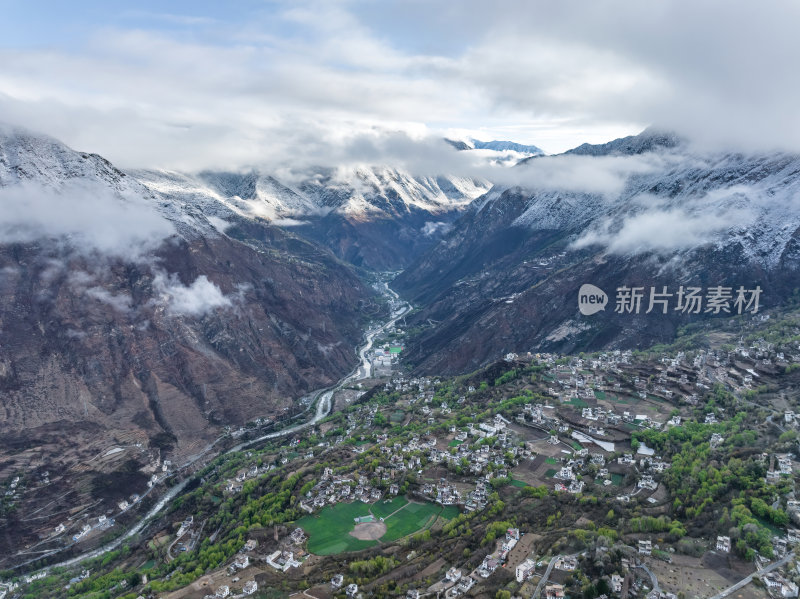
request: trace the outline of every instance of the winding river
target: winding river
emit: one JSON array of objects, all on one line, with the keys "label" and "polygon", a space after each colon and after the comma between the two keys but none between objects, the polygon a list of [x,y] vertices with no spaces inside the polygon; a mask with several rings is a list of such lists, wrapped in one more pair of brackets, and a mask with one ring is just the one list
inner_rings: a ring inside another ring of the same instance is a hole
[{"label": "winding river", "polygon": [[[227,450],[225,454],[239,451],[246,447],[271,439],[293,434],[315,425],[329,414],[332,408],[332,399],[335,392],[356,381],[370,378],[372,366],[368,356],[376,338],[409,312],[412,306],[400,301],[399,296],[389,287],[387,282],[383,282],[379,289],[382,295],[397,305],[387,321],[366,331],[364,343],[358,348],[359,363],[352,371],[333,386],[315,392],[312,405],[316,406],[313,415],[301,423],[245,441]],[[50,566],[40,571],[48,571],[54,568],[74,566],[85,560],[96,558],[116,549],[128,539],[139,533],[149,521],[161,512],[167,504],[182,492],[193,477],[190,476],[169,488],[153,507],[124,533],[112,541],[100,547],[59,563]],[[190,465],[208,453],[222,438],[222,436],[184,466]]]}]

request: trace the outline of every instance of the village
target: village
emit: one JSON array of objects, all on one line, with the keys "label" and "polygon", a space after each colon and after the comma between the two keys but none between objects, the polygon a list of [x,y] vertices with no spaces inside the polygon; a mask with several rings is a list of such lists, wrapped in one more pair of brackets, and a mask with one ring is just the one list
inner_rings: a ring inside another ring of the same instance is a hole
[{"label": "village", "polygon": [[[767,412],[765,427],[784,437],[800,428],[800,406],[785,393],[769,395],[769,403],[757,400],[800,359],[800,348],[776,347],[762,340],[729,349],[637,355],[630,351],[609,351],[581,357],[546,353],[508,354],[490,370],[499,374],[459,383],[439,377],[407,376],[400,372],[398,331],[392,330],[370,356],[374,383],[340,390],[332,415],[308,431],[242,454],[245,464],[216,485],[233,502],[249,487],[281,472],[316,472],[295,499],[300,518],[270,535],[250,538],[224,567],[169,597],[244,597],[262,589],[312,576],[320,559],[381,546],[448,529],[464,515],[503,524],[495,509],[513,493],[529,489],[535,497],[551,493],[584,501],[588,496],[618,511],[634,509],[654,514],[669,514],[673,498],[664,478],[673,466],[670,456],[647,444],[648,436],[699,425],[708,435],[709,448],[722,452],[728,445],[733,411],[707,398],[716,389],[723,389],[738,401]],[[435,572],[406,589],[406,597],[470,595],[494,585],[493,580],[512,572],[516,597],[565,597],[587,554],[549,551],[537,529],[506,525],[480,560],[437,560]],[[624,555],[607,579],[607,596],[678,598],[677,567],[705,568],[698,562],[678,556],[662,535],[644,533],[616,546]],[[792,494],[778,503],[791,521],[771,534],[771,555],[755,554],[751,566],[736,556],[736,540],[723,533],[702,540],[703,551],[735,561],[742,580],[753,575],[773,597],[797,597],[799,573],[791,569],[799,537],[800,503]],[[763,485],[795,485],[797,441],[778,450],[766,445],[753,460],[763,469]],[[187,514],[176,531],[162,539],[168,563],[196,550],[204,538],[215,539],[202,514]],[[316,597],[372,597],[366,580],[342,570],[305,592]],[[114,525],[114,513],[85,519],[72,542]],[[736,582],[708,570],[706,596]],[[170,473],[170,461],[155,459],[149,486]],[[486,410],[486,393],[513,388]],[[141,499],[134,494],[117,505],[121,514]],[[240,438],[248,428],[230,429],[231,438]],[[64,534],[67,527],[60,524],[55,534]]]},{"label": "village", "polygon": [[[323,459],[329,451],[349,447],[353,460],[361,457],[370,464],[367,469],[325,466],[317,482],[298,501],[299,508],[310,516],[337,505],[377,505],[405,495],[409,500],[459,508],[463,513],[480,512],[490,504],[490,495],[501,485],[547,487],[555,492],[581,496],[587,492],[621,504],[636,502],[658,507],[670,501],[661,479],[670,466],[669,458],[632,439],[632,431],[664,431],[694,422],[712,426],[726,419],[720,410],[700,411],[703,395],[715,385],[724,385],[739,394],[753,389],[761,378],[770,379],[794,360],[762,343],[726,353],[701,351],[660,358],[655,369],[626,351],[608,352],[585,358],[542,354],[504,357],[507,364],[518,367],[533,363],[543,366],[540,379],[547,386],[539,401],[521,401],[512,409],[483,420],[440,426],[467,410],[479,388],[469,384],[454,401],[439,401],[437,393],[443,383],[439,378],[394,376],[382,386],[382,392],[402,396],[386,410],[381,403],[356,402],[343,413],[340,433],[306,451],[289,452],[301,439],[294,439],[265,471],[287,463],[291,452],[301,461]],[[465,594],[500,568],[512,568],[518,583],[547,581],[546,571],[574,572],[576,558],[521,555],[512,551],[525,533],[511,527],[478,566],[466,571],[456,563],[448,565],[446,577],[427,588],[410,589],[408,597],[441,593],[448,597]],[[627,592],[654,590],[637,565],[646,558],[670,563],[670,554],[660,550],[654,538],[642,538],[632,546],[628,566],[610,578],[612,594],[622,596],[623,580]],[[277,572],[301,567],[308,558],[308,533],[298,526],[283,546],[262,559]],[[794,453],[761,452],[759,459],[766,469],[765,483],[792,478],[796,468]],[[764,574],[766,588],[777,597],[797,597],[797,584],[777,571]],[[800,537],[800,531],[790,527],[772,538],[775,561],[790,556]],[[774,421],[783,430],[794,430],[800,419],[789,406]],[[720,535],[709,540],[708,549],[724,555],[732,551],[730,537]],[[246,479],[260,475],[253,467],[227,482],[226,492],[237,493]],[[564,587],[555,581],[538,589],[542,597],[564,597]],[[347,597],[359,596],[355,583],[340,589],[343,574],[331,580],[331,592],[343,590]],[[385,420],[413,430],[395,437],[380,431]],[[800,502],[789,498],[785,508],[794,521],[800,523]],[[709,440],[712,448],[724,444],[724,435],[714,432]],[[661,589],[654,596],[673,598],[677,594]],[[759,556],[757,567],[766,568],[772,561]]]}]

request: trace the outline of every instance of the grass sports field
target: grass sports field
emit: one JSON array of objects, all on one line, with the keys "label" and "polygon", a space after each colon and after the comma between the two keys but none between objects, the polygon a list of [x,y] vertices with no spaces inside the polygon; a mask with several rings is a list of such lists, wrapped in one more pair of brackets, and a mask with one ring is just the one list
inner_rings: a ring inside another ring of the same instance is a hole
[{"label": "grass sports field", "polygon": [[427,503],[422,504],[418,503],[409,503],[406,507],[389,518],[384,521],[387,528],[387,533],[380,539],[383,541],[393,541],[413,533],[424,528],[436,518],[442,511],[442,506],[437,504]]},{"label": "grass sports field", "polygon": [[379,500],[370,506],[371,513],[378,519],[385,518],[391,514],[409,503],[405,497],[398,496],[389,501]]},{"label": "grass sports field", "polygon": [[347,551],[356,551],[373,546],[377,542],[359,540],[348,533],[354,529],[356,517],[368,515],[369,511],[369,505],[358,501],[351,503],[340,503],[323,508],[320,513],[306,516],[297,521],[296,525],[302,528],[309,535],[308,550],[312,553],[320,555],[331,555]]},{"label": "grass sports field", "polygon": [[457,506],[443,506],[432,503],[411,503],[404,497],[396,497],[390,501],[381,500],[371,505],[359,501],[351,503],[340,503],[323,508],[319,513],[306,516],[296,521],[296,525],[302,528],[309,535],[308,552],[318,555],[334,555],[344,552],[361,550],[376,545],[378,541],[358,540],[350,534],[355,529],[355,518],[373,514],[377,519],[384,518],[386,533],[380,538],[380,542],[396,540],[430,526],[440,516],[449,520],[459,514]]}]

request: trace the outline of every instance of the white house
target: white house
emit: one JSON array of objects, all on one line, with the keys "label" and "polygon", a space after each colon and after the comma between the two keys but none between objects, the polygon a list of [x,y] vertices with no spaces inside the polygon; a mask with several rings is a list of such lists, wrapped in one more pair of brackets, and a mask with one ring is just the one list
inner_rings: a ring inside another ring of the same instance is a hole
[{"label": "white house", "polygon": [[523,562],[516,567],[516,578],[517,582],[521,583],[528,579],[534,573],[535,569],[535,562],[529,558]]},{"label": "white house", "polygon": [[258,589],[258,584],[254,579],[245,583],[243,587],[243,593],[246,595],[251,595],[255,593]]}]

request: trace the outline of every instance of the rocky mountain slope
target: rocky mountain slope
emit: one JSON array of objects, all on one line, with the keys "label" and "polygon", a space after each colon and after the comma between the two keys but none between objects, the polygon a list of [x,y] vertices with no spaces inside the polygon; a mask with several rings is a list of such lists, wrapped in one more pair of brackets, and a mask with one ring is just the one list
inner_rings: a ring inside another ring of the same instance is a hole
[{"label": "rocky mountain slope", "polygon": [[[497,187],[474,202],[445,238],[397,278],[392,286],[420,308],[407,323],[414,336],[407,349],[407,360],[427,373],[468,371],[505,353],[551,348],[567,352],[610,347],[644,347],[673,338],[679,327],[714,313],[688,314],[676,309],[679,286],[698,286],[704,295],[714,286],[761,288],[760,307],[779,304],[789,300],[799,285],[800,157],[786,154],[753,155],[698,152],[671,135],[648,130],[641,135],[598,146],[585,145],[563,156],[534,158],[517,167],[527,186]],[[608,294],[607,309],[586,317],[578,311],[578,289],[585,283],[595,284]],[[617,287],[644,287],[641,313],[615,313]],[[665,315],[660,304],[648,315],[650,286],[673,293]]]},{"label": "rocky mountain slope", "polygon": [[8,127],[0,130],[0,347],[0,435],[9,442],[18,437],[34,444],[38,431],[68,431],[79,425],[104,431],[137,430],[152,438],[167,433],[184,453],[194,451],[227,424],[237,425],[259,416],[274,416],[297,408],[296,399],[339,378],[357,362],[355,352],[365,319],[381,312],[374,293],[327,250],[258,219],[241,217],[241,207],[223,202],[183,202],[174,195],[152,191],[97,155],[75,152],[53,139]]}]

